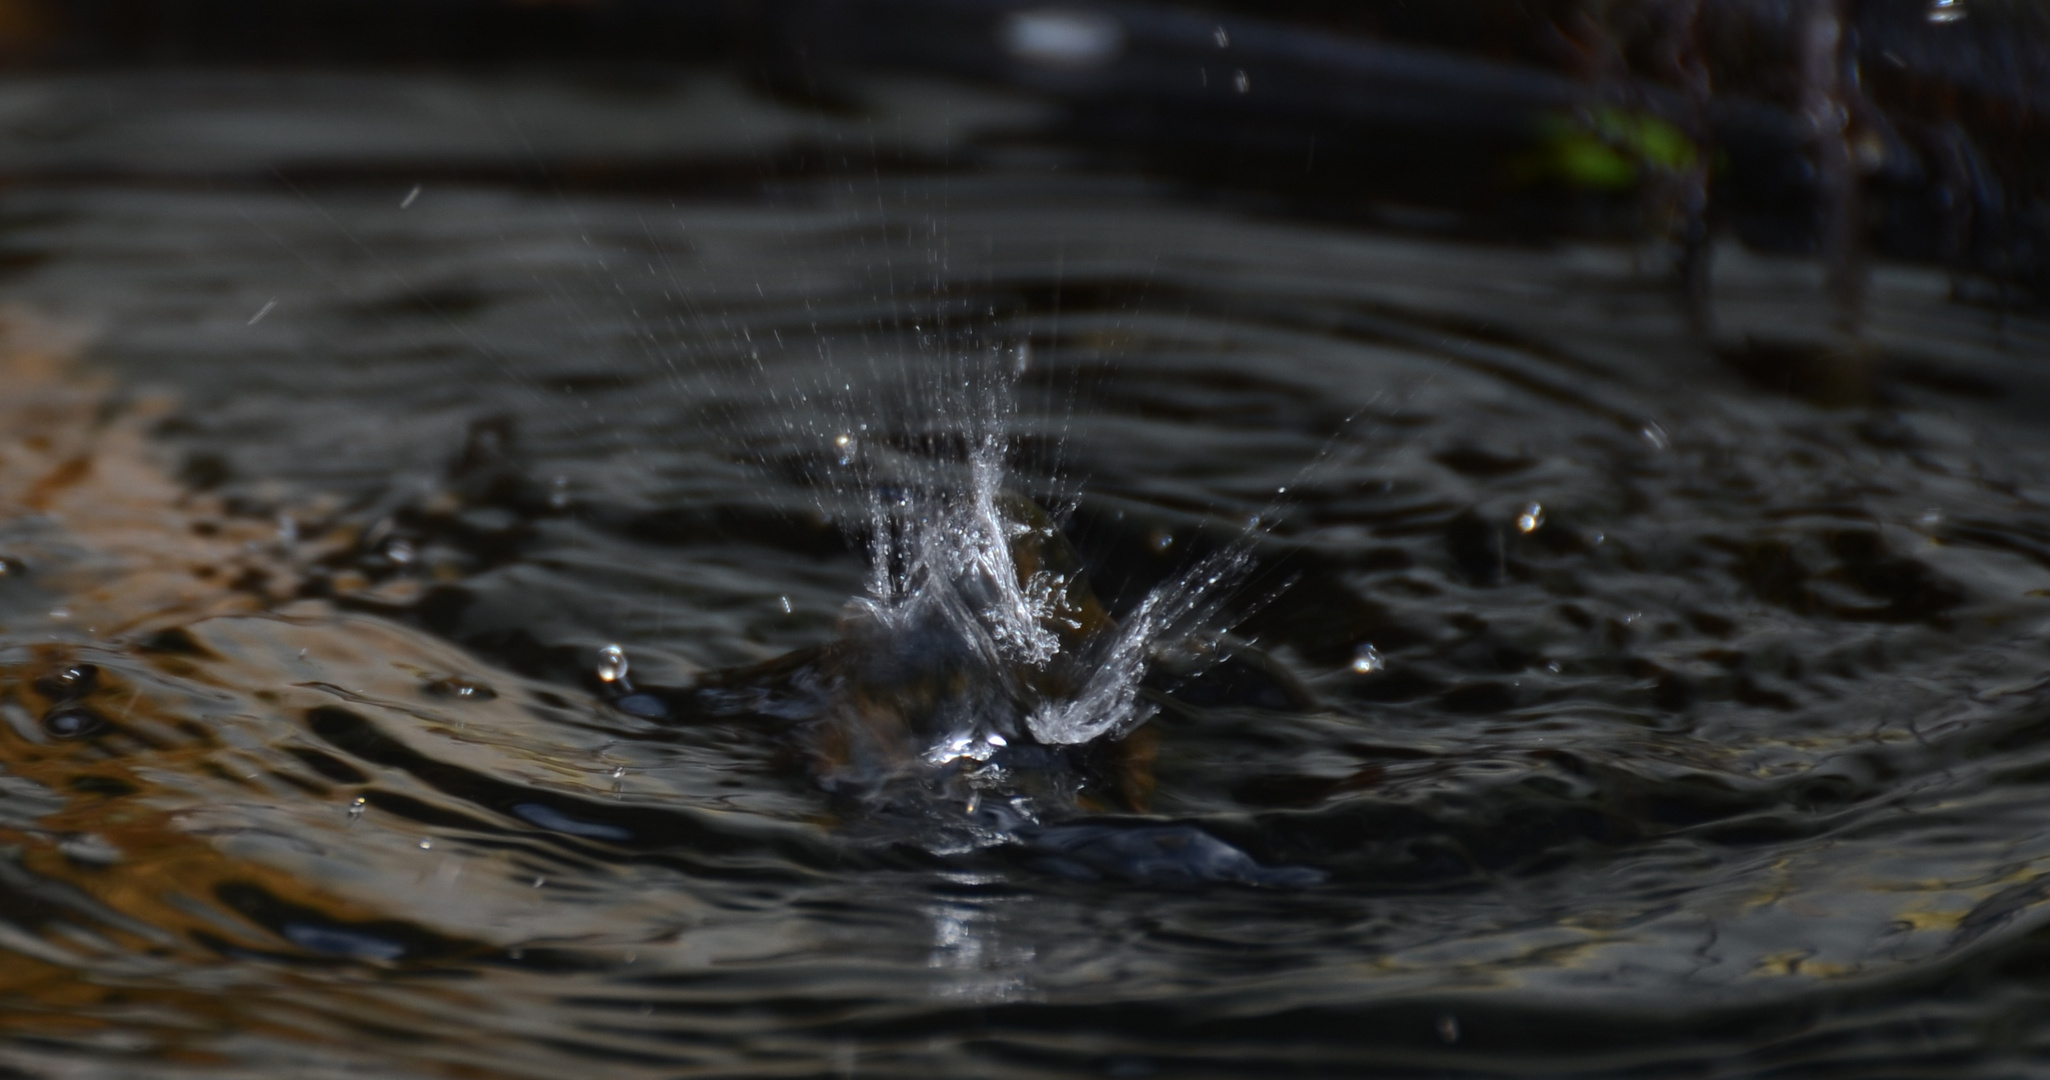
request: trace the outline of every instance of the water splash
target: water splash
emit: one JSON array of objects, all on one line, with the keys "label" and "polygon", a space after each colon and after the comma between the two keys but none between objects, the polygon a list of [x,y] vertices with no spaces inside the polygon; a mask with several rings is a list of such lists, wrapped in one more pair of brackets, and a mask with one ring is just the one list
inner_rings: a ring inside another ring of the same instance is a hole
[{"label": "water splash", "polygon": [[1098,603],[1078,559],[1047,512],[1017,490],[1011,472],[1024,348],[996,347],[941,358],[909,390],[911,437],[892,441],[833,434],[830,456],[850,471],[840,485],[865,500],[871,562],[865,593],[851,603],[834,651],[854,729],[865,734],[906,731],[927,766],[996,760],[1017,743],[1073,748],[1127,735],[1151,716],[1140,687],[1158,649],[1191,633],[1216,616],[1220,602],[1251,562],[1245,550],[1231,549],[1204,559],[1149,594],[1120,623]]}]

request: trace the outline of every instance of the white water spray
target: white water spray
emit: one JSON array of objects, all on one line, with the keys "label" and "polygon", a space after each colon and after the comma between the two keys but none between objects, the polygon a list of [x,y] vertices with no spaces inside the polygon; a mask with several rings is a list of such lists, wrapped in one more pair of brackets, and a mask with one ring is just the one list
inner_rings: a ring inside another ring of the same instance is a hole
[{"label": "white water spray", "polygon": [[1101,609],[1060,533],[1038,506],[1012,488],[1010,470],[1017,413],[1018,352],[991,348],[942,358],[911,387],[915,420],[927,426],[920,455],[833,438],[840,461],[853,467],[868,509],[872,560],[866,594],[851,604],[848,638],[867,650],[909,655],[887,667],[948,684],[951,709],[923,724],[924,761],[987,760],[1023,732],[1044,745],[1069,746],[1126,735],[1152,715],[1140,691],[1155,650],[1193,632],[1217,614],[1219,602],[1251,561],[1239,547],[1208,558],[1153,591],[1119,625]]}]

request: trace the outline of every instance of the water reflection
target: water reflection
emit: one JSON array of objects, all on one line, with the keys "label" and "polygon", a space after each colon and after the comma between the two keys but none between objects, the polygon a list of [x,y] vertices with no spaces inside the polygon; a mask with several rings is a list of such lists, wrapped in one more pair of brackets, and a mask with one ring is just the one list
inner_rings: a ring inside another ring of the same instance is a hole
[{"label": "water reflection", "polygon": [[[1345,1072],[1371,1060],[1494,1073],[2011,1071],[2039,1046],[2043,659],[2050,519],[2041,509],[2041,326],[1949,304],[1940,278],[1882,273],[1868,347],[1846,357],[1813,315],[1811,269],[1727,253],[1717,305],[1738,334],[1720,350],[1691,347],[1680,311],[1602,248],[1523,251],[1296,228],[1134,189],[1034,181],[1031,214],[1012,185],[913,184],[762,206],[441,190],[400,213],[394,192],[320,192],[317,211],[296,199],[94,188],[26,193],[45,215],[16,234],[54,255],[16,283],[25,302],[89,312],[106,330],[90,355],[12,315],[0,440],[0,740],[9,1062],[36,1069],[358,1068],[414,1075],[727,1072]],[[1139,797],[991,838],[915,799],[880,809],[825,791],[804,737],[814,655],[869,572],[842,505],[817,492],[863,431],[812,391],[848,357],[912,358],[936,314],[1030,345],[1012,467],[1050,505],[1113,614],[1263,520],[1236,632],[1259,643],[1234,667],[1155,661]],[[334,221],[468,303],[435,320],[332,232]],[[253,219],[287,243],[220,252],[219,279],[174,256]],[[925,260],[943,207],[949,263]],[[249,327],[254,285],[279,306]]]}]

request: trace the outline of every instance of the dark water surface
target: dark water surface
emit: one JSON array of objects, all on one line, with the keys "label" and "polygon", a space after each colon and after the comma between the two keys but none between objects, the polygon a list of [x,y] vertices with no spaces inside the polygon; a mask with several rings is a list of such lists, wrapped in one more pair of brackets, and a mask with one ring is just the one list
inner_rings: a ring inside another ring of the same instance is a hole
[{"label": "dark water surface", "polygon": [[[73,375],[13,375],[0,528],[0,1061],[33,1076],[1330,1075],[2015,1076],[2042,1069],[2050,988],[2050,443],[2044,323],[1952,302],[1940,273],[1881,268],[1858,352],[1836,338],[1818,267],[1723,253],[1716,349],[1693,337],[1671,292],[1624,249],[1498,247],[1285,219],[1131,178],[1065,169],[1059,153],[990,137],[1030,108],[879,84],[883,121],[805,113],[712,78],[652,87],[334,78],[30,81],[6,89],[16,182],[0,194],[11,348],[49,324],[90,336]],[[967,834],[932,813],[855,803],[824,789],[791,729],[801,671],[708,676],[827,641],[869,569],[830,488],[837,432],[881,439],[905,418],[846,407],[956,349],[1023,345],[1016,483],[1052,505],[1113,612],[1260,520],[1236,629],[1300,678],[1309,696],[1215,683],[1182,688],[1148,727],[1147,796],[1121,807],[1078,797],[1049,833]],[[593,183],[577,160],[633,161],[652,145],[675,167],[663,182]],[[641,693],[596,678],[601,647],[617,643]]]}]

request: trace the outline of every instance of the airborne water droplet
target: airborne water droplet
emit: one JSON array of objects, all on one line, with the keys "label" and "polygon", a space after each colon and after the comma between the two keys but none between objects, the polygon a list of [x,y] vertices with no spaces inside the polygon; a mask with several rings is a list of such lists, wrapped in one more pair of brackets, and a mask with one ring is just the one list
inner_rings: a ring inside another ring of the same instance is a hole
[{"label": "airborne water droplet", "polygon": [[1527,534],[1535,531],[1543,525],[1545,521],[1544,509],[1540,503],[1533,501],[1527,505],[1517,519],[1516,524],[1519,531]]},{"label": "airborne water droplet", "polygon": [[1350,666],[1355,673],[1364,675],[1383,670],[1385,666],[1383,659],[1373,645],[1367,644],[1361,646],[1356,652]]},{"label": "airborne water droplet", "polygon": [[359,796],[353,799],[349,805],[347,811],[349,817],[353,820],[361,817],[367,808],[367,799]]},{"label": "airborne water droplet", "polygon": [[622,647],[616,644],[608,644],[599,650],[595,673],[600,681],[609,684],[617,684],[623,689],[630,687],[627,678],[631,666]]}]

